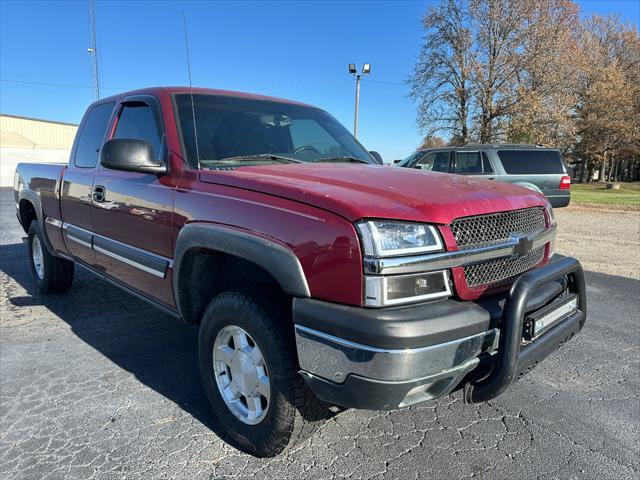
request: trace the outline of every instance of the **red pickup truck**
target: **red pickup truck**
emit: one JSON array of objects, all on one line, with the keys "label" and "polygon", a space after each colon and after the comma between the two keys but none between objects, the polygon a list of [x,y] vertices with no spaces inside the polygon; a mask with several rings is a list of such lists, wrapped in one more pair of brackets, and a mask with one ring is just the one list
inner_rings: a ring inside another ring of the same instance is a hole
[{"label": "red pickup truck", "polygon": [[308,105],[267,97],[206,89],[150,88],[103,99],[89,106],[78,131],[68,165],[19,164],[15,178],[16,215],[28,236],[28,259],[35,283],[43,293],[66,291],[71,285],[76,264],[190,325],[199,326],[199,358],[203,388],[220,422],[237,445],[259,456],[274,456],[305,437],[327,416],[328,405],[368,409],[396,409],[461,390],[467,403],[490,400],[581,330],[587,316],[583,269],[575,259],[552,254],[556,225],[552,209],[543,195],[521,187],[445,174],[384,167],[327,112]]}]

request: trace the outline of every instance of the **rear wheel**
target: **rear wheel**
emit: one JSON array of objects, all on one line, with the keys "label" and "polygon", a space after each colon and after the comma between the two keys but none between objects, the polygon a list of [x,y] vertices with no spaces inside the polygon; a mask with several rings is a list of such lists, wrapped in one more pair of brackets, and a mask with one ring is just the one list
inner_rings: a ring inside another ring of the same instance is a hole
[{"label": "rear wheel", "polygon": [[39,290],[43,293],[59,293],[68,290],[72,284],[74,272],[74,266],[73,262],[51,255],[44,244],[42,238],[42,233],[37,220],[33,220],[28,231],[28,258],[32,275],[35,282]]},{"label": "rear wheel", "polygon": [[222,293],[213,299],[204,313],[199,334],[199,359],[203,385],[215,414],[231,439],[241,447],[257,456],[268,457],[276,455],[307,438],[330,413],[327,405],[315,397],[305,384],[298,372],[292,326],[282,311],[257,300],[254,296],[245,292],[237,291]]}]

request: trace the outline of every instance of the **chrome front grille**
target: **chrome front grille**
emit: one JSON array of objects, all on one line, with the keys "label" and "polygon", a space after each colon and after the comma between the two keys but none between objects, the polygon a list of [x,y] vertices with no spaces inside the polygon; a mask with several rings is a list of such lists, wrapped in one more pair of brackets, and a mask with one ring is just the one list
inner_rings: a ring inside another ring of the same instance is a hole
[{"label": "chrome front grille", "polygon": [[479,216],[461,218],[452,222],[450,227],[455,237],[458,247],[462,249],[468,247],[491,244],[507,240],[513,235],[534,235],[541,232],[545,229],[544,209],[536,207]]},{"label": "chrome front grille", "polygon": [[506,258],[463,267],[467,286],[471,288],[487,285],[496,286],[503,284],[509,283],[519,275],[531,269],[540,263],[544,257],[545,246],[544,245],[531,251],[524,256],[514,259]]},{"label": "chrome front grille", "polygon": [[[521,236],[525,235],[534,236],[545,230],[545,222],[544,209],[536,207],[479,216],[460,218],[451,223],[450,227],[460,250],[503,242],[509,240],[511,236]],[[473,288],[483,286],[496,286],[512,282],[514,278],[538,265],[544,258],[545,246],[543,245],[518,258],[504,258],[485,262],[464,267],[465,280],[468,287]]]}]

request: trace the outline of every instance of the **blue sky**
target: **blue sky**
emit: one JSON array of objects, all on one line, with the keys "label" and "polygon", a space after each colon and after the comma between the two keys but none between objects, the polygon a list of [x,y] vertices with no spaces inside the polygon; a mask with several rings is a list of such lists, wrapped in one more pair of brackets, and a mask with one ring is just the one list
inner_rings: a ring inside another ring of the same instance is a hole
[{"label": "blue sky", "polygon": [[[362,83],[359,138],[369,149],[378,150],[386,160],[405,157],[421,142],[415,123],[415,108],[408,98],[404,82],[411,71],[418,52],[422,35],[420,20],[428,2],[423,1],[227,2],[204,2],[148,1],[130,2],[96,1],[98,42],[104,95],[143,86],[188,84],[182,22],[183,10],[188,23],[193,85],[260,93],[308,102],[328,110],[351,130],[353,121],[354,79],[347,74],[347,63],[372,63],[372,74]],[[77,123],[91,98],[88,46],[87,1],[20,2],[0,0],[0,112]],[[640,18],[640,0],[580,1],[583,13],[619,13],[624,20],[638,25]]]}]

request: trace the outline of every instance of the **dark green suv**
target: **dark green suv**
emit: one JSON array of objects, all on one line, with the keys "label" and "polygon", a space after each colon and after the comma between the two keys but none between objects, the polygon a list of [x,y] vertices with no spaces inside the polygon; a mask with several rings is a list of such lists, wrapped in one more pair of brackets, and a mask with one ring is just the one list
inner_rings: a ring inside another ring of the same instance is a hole
[{"label": "dark green suv", "polygon": [[517,184],[542,193],[548,198],[553,207],[566,207],[570,201],[570,180],[560,153],[557,149],[529,145],[499,144],[471,144],[462,146],[422,150],[415,152],[397,164],[401,167],[466,175],[492,180]]}]

